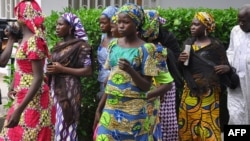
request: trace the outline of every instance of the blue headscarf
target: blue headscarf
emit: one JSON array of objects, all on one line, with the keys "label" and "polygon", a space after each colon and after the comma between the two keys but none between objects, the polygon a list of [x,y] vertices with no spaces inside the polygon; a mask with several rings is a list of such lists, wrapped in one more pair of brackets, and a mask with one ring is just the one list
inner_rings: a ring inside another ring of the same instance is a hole
[{"label": "blue headscarf", "polygon": [[118,8],[114,6],[110,6],[106,7],[102,13],[102,15],[104,15],[111,20],[112,16],[115,15],[115,14],[118,10]]},{"label": "blue headscarf", "polygon": [[80,20],[75,14],[71,13],[65,13],[60,17],[62,17],[67,21],[68,21],[71,26],[75,28],[75,32],[74,34],[76,38],[86,40],[84,41],[88,41],[88,38],[85,30]]}]

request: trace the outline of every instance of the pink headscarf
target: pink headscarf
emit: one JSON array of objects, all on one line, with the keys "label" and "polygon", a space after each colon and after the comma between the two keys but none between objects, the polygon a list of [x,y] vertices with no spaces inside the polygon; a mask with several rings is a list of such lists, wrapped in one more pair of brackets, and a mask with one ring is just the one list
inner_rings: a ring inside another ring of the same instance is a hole
[{"label": "pink headscarf", "polygon": [[29,29],[34,33],[37,35],[39,35],[42,37],[44,36],[42,35],[44,30],[43,24],[44,20],[44,15],[43,17],[42,11],[38,3],[34,0],[21,0],[14,9],[15,16],[17,16],[17,19],[24,22]]}]

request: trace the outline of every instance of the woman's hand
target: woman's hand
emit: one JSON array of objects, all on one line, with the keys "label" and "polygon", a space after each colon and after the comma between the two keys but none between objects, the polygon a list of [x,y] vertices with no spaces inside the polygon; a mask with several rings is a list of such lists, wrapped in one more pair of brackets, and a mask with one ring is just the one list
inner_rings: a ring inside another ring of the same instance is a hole
[{"label": "woman's hand", "polygon": [[160,98],[160,103],[163,103],[164,101],[164,95],[161,95]]},{"label": "woman's hand", "polygon": [[228,65],[218,65],[214,67],[214,69],[217,75],[218,74],[222,74],[226,73],[230,71],[230,66]]},{"label": "woman's hand", "polygon": [[64,71],[63,72],[64,68],[59,62],[52,62],[52,64],[48,65],[47,64],[47,68],[46,73],[50,74],[54,74],[63,73]]},{"label": "woman's hand", "polygon": [[183,62],[184,62],[189,58],[189,54],[187,52],[183,51],[184,52],[180,53],[178,60],[178,61]]},{"label": "woman's hand", "polygon": [[120,69],[128,73],[131,72],[131,68],[132,69],[128,60],[124,59],[125,58],[120,58],[118,62],[118,65]]},{"label": "woman's hand", "polygon": [[22,112],[23,111],[17,108],[11,115],[6,126],[4,127],[8,128],[12,128],[18,125],[18,123],[19,123]]},{"label": "woman's hand", "polygon": [[16,95],[16,91],[12,90],[11,89],[8,93],[8,97],[13,100],[14,100]]}]

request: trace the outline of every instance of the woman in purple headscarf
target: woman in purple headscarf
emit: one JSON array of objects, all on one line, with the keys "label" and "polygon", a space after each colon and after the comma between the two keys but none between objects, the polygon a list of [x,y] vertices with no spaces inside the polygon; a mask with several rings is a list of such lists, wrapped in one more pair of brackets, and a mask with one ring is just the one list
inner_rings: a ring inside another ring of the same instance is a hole
[{"label": "woman in purple headscarf", "polygon": [[55,136],[55,140],[64,140],[77,141],[77,125],[79,118],[79,110],[81,94],[81,82],[80,78],[83,77],[88,76],[92,74],[92,69],[91,65],[90,52],[91,48],[86,41],[87,37],[83,27],[78,17],[71,13],[65,13],[57,20],[56,31],[57,36],[62,38],[61,42],[57,43],[53,49],[51,56],[51,63],[47,67],[47,72],[50,77],[50,84],[52,95],[54,99],[56,106],[56,115]]}]

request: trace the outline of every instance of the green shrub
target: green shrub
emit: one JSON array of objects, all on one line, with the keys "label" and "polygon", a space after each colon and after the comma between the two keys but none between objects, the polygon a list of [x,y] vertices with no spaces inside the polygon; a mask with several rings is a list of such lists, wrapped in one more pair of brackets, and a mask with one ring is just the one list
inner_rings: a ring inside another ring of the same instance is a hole
[{"label": "green shrub", "polygon": [[[169,9],[158,9],[161,16],[167,19],[167,23],[163,26],[174,33],[181,46],[182,43],[186,38],[190,36],[190,27],[192,19],[195,13],[199,11],[205,11],[209,12],[214,16],[216,24],[215,32],[212,33],[212,36],[219,38],[227,48],[229,41],[230,32],[233,26],[237,24],[237,10],[232,8],[228,9],[217,9],[197,8],[199,9],[191,8],[189,9],[185,8]],[[81,111],[81,115],[79,129],[79,140],[92,140],[92,126],[94,118],[95,111],[97,104],[96,99],[95,101],[96,94],[99,90],[99,85],[97,81],[97,70],[96,70],[93,77],[87,78],[82,79],[82,84],[84,91],[82,102]],[[86,29],[89,39],[89,43],[96,51],[100,41],[101,33],[99,27],[98,19],[101,13],[102,9],[85,9],[83,8],[78,10],[71,10],[71,12],[79,16],[83,23],[85,29]],[[47,31],[47,40],[50,50],[59,39],[55,36],[55,29],[56,21],[60,14],[64,12],[57,12],[53,11],[51,15],[46,18],[45,24]],[[65,11],[70,11],[69,9],[65,9]]]},{"label": "green shrub", "polygon": [[192,19],[196,12],[202,11],[211,13],[214,17],[216,25],[215,31],[210,35],[219,38],[224,44],[226,48],[228,47],[230,32],[233,26],[237,24],[237,10],[232,8],[226,9],[218,9],[198,8],[192,8],[188,9],[184,8],[178,8],[176,9],[158,9],[159,12],[161,16],[167,19],[167,23],[164,26],[168,29],[175,34],[180,45],[181,45],[184,40],[188,37],[190,36],[190,27]]}]

